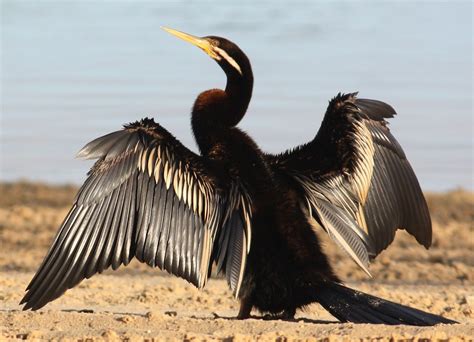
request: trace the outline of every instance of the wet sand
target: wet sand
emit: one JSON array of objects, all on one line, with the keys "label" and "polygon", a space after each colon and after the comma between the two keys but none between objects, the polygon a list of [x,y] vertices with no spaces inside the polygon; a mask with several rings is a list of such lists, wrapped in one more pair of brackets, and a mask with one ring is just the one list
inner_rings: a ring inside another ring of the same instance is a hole
[{"label": "wet sand", "polygon": [[434,236],[433,245],[429,251],[418,245],[415,240],[403,232],[398,233],[395,243],[380,255],[371,266],[372,279],[368,279],[362,271],[322,235],[326,249],[332,260],[339,275],[351,286],[372,294],[458,320],[461,324],[429,327],[341,324],[316,303],[297,313],[296,321],[264,320],[259,312],[253,312],[251,320],[239,321],[232,318],[237,314],[238,304],[222,279],[211,279],[205,289],[200,291],[183,280],[135,262],[114,272],[107,271],[84,282],[38,312],[23,312],[18,304],[28,283],[42,260],[60,223],[68,210],[76,189],[72,186],[53,186],[24,183],[0,184],[0,340],[7,339],[107,340],[124,339],[135,340],[242,341],[371,340],[474,340],[474,194],[462,191],[427,195],[433,221]]}]

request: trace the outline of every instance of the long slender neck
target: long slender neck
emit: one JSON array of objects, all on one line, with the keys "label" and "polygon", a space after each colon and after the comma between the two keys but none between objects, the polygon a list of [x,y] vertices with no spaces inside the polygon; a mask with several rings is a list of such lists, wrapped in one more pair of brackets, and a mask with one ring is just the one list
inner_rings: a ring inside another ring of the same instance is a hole
[{"label": "long slender neck", "polygon": [[245,77],[228,76],[225,91],[230,104],[230,112],[228,115],[228,122],[230,126],[234,126],[238,124],[244,116],[248,107],[252,95],[253,83],[253,78],[251,74]]},{"label": "long slender neck", "polygon": [[194,104],[192,112],[192,128],[197,143],[202,153],[207,154],[212,147],[219,142],[219,138],[228,129],[238,124],[245,114],[251,98],[253,85],[253,78],[251,73],[247,76],[236,76],[228,75],[225,91],[220,89],[213,89],[205,91],[198,96]]}]

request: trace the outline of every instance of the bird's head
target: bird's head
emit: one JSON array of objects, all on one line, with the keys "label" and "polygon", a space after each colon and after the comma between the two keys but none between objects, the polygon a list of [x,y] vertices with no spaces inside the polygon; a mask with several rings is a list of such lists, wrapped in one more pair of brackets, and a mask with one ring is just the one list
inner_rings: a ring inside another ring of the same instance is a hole
[{"label": "bird's head", "polygon": [[247,57],[237,45],[230,41],[224,38],[215,36],[198,37],[183,32],[168,28],[162,27],[165,31],[198,47],[219,64],[229,78],[252,78],[252,73],[250,63]]}]

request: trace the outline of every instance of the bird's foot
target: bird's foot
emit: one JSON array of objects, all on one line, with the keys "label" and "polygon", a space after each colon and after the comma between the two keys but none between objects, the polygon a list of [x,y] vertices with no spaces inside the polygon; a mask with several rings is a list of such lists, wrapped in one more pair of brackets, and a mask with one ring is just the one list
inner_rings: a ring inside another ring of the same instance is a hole
[{"label": "bird's foot", "polygon": [[295,312],[296,314],[296,309],[289,309],[291,310],[286,310],[279,314],[266,314],[261,318],[264,320],[285,320],[290,321],[294,320]]},{"label": "bird's foot", "polygon": [[250,313],[252,309],[253,306],[250,299],[248,298],[242,298],[240,303],[240,307],[239,312],[237,318],[238,319],[243,320],[241,319],[246,319],[250,318]]}]

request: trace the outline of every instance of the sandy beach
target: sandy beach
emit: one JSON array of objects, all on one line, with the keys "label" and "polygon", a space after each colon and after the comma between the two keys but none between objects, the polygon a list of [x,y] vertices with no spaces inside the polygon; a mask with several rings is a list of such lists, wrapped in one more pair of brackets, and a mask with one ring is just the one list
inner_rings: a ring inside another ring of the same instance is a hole
[{"label": "sandy beach", "polygon": [[433,221],[434,238],[431,250],[426,250],[404,232],[399,232],[393,245],[381,254],[371,266],[373,278],[369,279],[356,265],[321,233],[325,246],[339,275],[350,286],[385,298],[457,320],[461,324],[423,327],[341,324],[316,303],[297,313],[295,321],[264,320],[259,312],[252,312],[253,318],[242,322],[232,318],[237,315],[238,304],[222,279],[211,279],[203,291],[199,291],[185,281],[134,261],[127,267],[92,277],[37,312],[23,312],[18,304],[28,283],[45,255],[60,223],[68,211],[76,190],[75,186],[51,186],[33,183],[0,183],[0,340],[31,339],[43,339],[92,341],[123,339],[131,340],[242,341],[346,341],[350,340],[409,341],[429,340],[438,341],[468,341],[474,338],[474,194],[460,190],[441,194],[427,194]]}]

